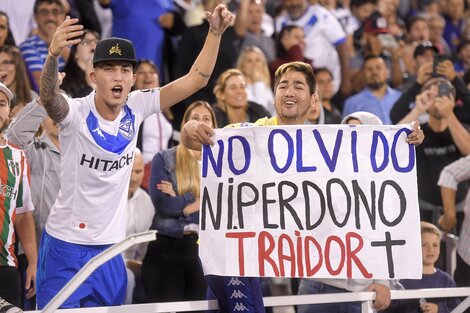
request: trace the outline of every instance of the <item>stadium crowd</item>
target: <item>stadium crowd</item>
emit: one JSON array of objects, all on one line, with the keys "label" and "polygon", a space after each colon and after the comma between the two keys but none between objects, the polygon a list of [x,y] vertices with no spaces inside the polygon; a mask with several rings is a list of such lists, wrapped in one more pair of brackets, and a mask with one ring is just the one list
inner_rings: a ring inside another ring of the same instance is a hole
[{"label": "stadium crowd", "polygon": [[[346,124],[385,125],[413,123],[413,136],[409,142],[415,144],[424,277],[420,280],[352,282],[305,279],[267,279],[246,281],[254,301],[263,295],[330,293],[367,290],[378,292],[374,309],[391,312],[451,312],[460,299],[418,299],[407,301],[390,301],[390,289],[470,287],[470,0],[57,0],[4,0],[0,2],[0,174],[0,282],[0,310],[17,307],[27,310],[42,308],[89,259],[129,234],[158,229],[158,240],[131,248],[86,282],[64,303],[63,308],[205,299],[207,293],[218,298],[223,311],[232,311],[230,301],[223,305],[223,282],[204,275],[198,257],[200,145],[192,142],[206,143],[212,129],[243,123],[262,125],[316,124]],[[304,83],[305,89],[293,92],[306,101],[294,120],[288,120],[279,106],[279,79],[293,79]],[[455,273],[447,273],[441,235],[447,232],[459,235]],[[297,307],[298,312],[361,312],[359,303]],[[95,171],[109,169],[121,174],[108,177]],[[268,311],[255,303],[247,307],[256,312]]]}]

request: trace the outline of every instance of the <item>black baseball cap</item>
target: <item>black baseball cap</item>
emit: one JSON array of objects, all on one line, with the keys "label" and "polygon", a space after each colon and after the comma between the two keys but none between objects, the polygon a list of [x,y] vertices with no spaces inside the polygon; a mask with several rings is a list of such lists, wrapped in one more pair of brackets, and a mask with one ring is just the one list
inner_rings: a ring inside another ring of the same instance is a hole
[{"label": "black baseball cap", "polygon": [[416,47],[413,54],[413,58],[415,58],[425,53],[426,51],[431,50],[435,53],[433,54],[438,54],[439,52],[439,51],[432,43],[428,41],[423,41],[425,42],[422,42],[417,46]]},{"label": "black baseball cap", "polygon": [[129,40],[121,38],[112,37],[99,41],[96,47],[93,59],[93,66],[95,66],[99,63],[106,61],[123,61],[128,62],[135,66],[137,62],[134,45]]}]

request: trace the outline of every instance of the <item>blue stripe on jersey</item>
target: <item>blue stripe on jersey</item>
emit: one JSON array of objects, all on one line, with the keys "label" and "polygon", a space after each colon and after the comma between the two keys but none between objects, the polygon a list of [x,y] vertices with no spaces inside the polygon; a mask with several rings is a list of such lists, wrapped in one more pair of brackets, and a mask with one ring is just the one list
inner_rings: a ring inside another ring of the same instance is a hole
[{"label": "blue stripe on jersey", "polygon": [[107,151],[120,155],[126,148],[131,141],[135,134],[135,116],[130,108],[126,105],[122,108],[124,108],[125,116],[121,119],[117,136],[112,135],[100,129],[99,125],[98,120],[91,110],[86,120],[87,126],[90,133],[95,141],[99,146]]}]

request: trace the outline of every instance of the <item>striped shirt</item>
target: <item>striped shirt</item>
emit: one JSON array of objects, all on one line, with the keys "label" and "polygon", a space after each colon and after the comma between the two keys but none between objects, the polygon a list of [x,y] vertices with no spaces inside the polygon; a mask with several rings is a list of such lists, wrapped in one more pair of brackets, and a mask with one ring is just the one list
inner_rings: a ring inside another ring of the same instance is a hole
[{"label": "striped shirt", "polygon": [[31,200],[29,185],[29,168],[23,151],[8,144],[0,147],[0,250],[0,266],[17,266],[17,261],[14,252],[15,237],[14,224],[17,214],[21,214],[34,210]]},{"label": "striped shirt", "polygon": [[[452,163],[444,168],[441,173],[438,183],[439,186],[457,190],[458,183],[470,180],[470,156],[467,156]],[[462,225],[458,243],[457,250],[462,259],[468,264],[470,264],[470,190],[469,188],[464,207],[465,218]]]},{"label": "striped shirt", "polygon": [[[23,58],[27,67],[30,77],[32,77],[32,72],[38,71],[42,71],[47,57],[48,51],[48,46],[46,42],[41,39],[38,35],[35,35],[30,37],[24,42],[20,46],[20,51]],[[59,71],[62,71],[65,66],[65,62],[63,58],[59,56],[58,60],[59,66]],[[39,86],[33,86],[33,90],[38,90],[37,87]]]}]

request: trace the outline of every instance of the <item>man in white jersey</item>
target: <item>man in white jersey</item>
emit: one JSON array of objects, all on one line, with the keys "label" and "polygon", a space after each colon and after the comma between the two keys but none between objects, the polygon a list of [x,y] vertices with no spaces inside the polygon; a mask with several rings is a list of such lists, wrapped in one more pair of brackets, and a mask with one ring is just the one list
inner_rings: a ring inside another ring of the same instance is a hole
[{"label": "man in white jersey", "polygon": [[[38,265],[38,307],[43,308],[88,260],[125,237],[127,197],[139,125],[148,116],[179,102],[206,85],[214,66],[222,34],[235,17],[223,5],[218,5],[213,13],[205,12],[210,27],[205,44],[188,74],[161,88],[130,92],[135,80],[133,68],[137,62],[133,44],[126,39],[110,38],[100,41],[96,48],[93,61],[94,68],[89,77],[97,89],[88,96],[77,99],[70,99],[58,92],[58,82],[57,57],[65,47],[80,43],[79,37],[83,32],[83,26],[77,24],[78,20],[67,17],[63,24],[58,27],[50,46],[41,80],[40,97],[50,117],[58,124],[61,146],[61,189],[49,216],[40,245],[40,261]],[[122,258],[118,256],[99,268],[63,303],[62,308],[94,306],[105,306],[123,304],[126,286],[126,273]]]},{"label": "man in white jersey", "polygon": [[276,32],[279,33],[286,25],[296,25],[304,28],[306,46],[304,52],[304,56],[312,60],[314,68],[326,67],[333,73],[335,92],[340,88],[343,95],[349,95],[351,89],[351,85],[349,77],[349,47],[348,49],[346,34],[341,24],[331,12],[318,4],[310,5],[307,0],[283,0],[282,3],[285,10],[286,14],[279,16],[276,20]]}]

